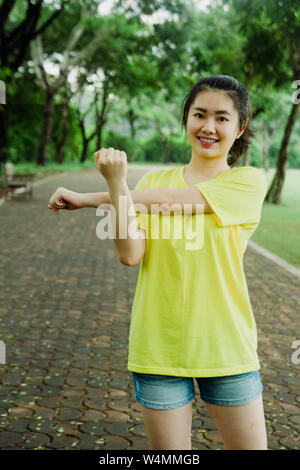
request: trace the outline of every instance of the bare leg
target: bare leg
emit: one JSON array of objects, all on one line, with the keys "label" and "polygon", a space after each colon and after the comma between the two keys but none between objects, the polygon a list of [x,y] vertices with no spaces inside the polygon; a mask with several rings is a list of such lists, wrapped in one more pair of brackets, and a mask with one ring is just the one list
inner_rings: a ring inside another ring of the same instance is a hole
[{"label": "bare leg", "polygon": [[219,431],[226,450],[267,450],[267,440],[262,395],[256,399],[248,404],[237,406],[222,406],[205,403]]},{"label": "bare leg", "polygon": [[186,449],[191,450],[191,438],[192,416],[192,401],[183,406],[178,408],[166,410],[161,410],[145,407],[141,405],[145,426],[149,440],[150,450],[182,450]]}]

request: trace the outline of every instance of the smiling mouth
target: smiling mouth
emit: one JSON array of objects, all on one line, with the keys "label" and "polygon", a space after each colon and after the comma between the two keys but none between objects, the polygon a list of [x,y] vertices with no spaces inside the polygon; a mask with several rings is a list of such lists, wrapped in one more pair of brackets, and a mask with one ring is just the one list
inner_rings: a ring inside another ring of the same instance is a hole
[{"label": "smiling mouth", "polygon": [[199,141],[205,143],[210,143],[212,144],[217,142],[220,140],[214,139],[208,139],[197,136],[196,136]]}]

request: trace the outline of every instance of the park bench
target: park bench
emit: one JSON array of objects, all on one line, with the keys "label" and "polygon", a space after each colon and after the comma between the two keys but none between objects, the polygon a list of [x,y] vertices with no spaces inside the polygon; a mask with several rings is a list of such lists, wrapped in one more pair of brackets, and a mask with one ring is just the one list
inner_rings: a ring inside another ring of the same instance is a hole
[{"label": "park bench", "polygon": [[5,184],[7,189],[6,198],[10,199],[15,198],[23,198],[32,199],[33,191],[33,187],[32,182],[34,178],[35,174],[30,173],[26,174],[22,174],[14,175],[14,168],[12,163],[8,162],[5,166]]}]

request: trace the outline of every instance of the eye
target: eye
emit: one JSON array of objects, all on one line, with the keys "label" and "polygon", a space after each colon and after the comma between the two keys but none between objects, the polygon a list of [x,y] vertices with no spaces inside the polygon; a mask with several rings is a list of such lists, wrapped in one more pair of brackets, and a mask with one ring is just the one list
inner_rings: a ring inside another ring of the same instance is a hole
[{"label": "eye", "polygon": [[[222,116],[217,119],[225,119],[225,121],[229,121],[223,116]],[[204,116],[200,113],[197,113],[193,116]],[[224,122],[223,120],[222,122]]]}]

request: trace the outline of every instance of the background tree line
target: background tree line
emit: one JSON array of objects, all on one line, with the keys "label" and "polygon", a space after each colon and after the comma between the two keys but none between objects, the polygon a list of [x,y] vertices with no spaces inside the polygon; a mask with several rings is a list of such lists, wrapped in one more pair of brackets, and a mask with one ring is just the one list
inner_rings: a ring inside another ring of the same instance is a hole
[{"label": "background tree line", "polygon": [[1,0],[0,5],[0,78],[6,85],[6,104],[0,105],[0,170],[2,174],[5,162],[33,162],[44,167],[51,162],[61,163],[94,160],[90,157],[101,146],[112,146],[126,151],[129,162],[186,163],[189,159],[190,148],[181,126],[181,108],[182,100],[192,84],[202,75],[219,74],[232,75],[246,85],[250,93],[253,115],[252,127],[257,131],[250,150],[243,158],[241,164],[276,169],[266,197],[267,202],[280,203],[286,168],[300,168],[299,100],[296,87],[300,88],[300,0],[250,0],[211,0],[206,8],[199,8],[203,2],[190,0],[116,0],[109,14],[101,14],[102,0]]}]

